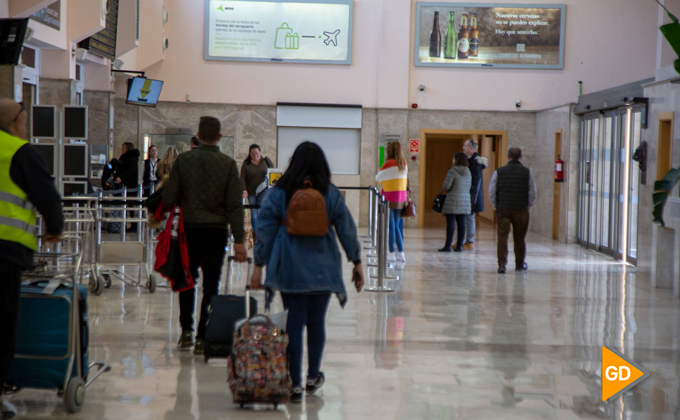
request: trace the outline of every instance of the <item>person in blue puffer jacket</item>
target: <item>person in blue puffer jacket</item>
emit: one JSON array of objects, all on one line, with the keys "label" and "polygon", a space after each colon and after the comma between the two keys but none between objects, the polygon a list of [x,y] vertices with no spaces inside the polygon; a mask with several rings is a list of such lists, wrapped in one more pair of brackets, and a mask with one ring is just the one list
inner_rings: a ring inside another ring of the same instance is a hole
[{"label": "person in blue puffer jacket", "polygon": [[[344,249],[349,261],[354,264],[352,280],[358,292],[363,286],[364,280],[361,259],[361,251],[355,223],[338,188],[330,182],[331,174],[324,153],[316,143],[304,142],[297,147],[291,159],[289,167],[274,188],[270,189],[263,202],[258,219],[256,234],[257,239],[254,250],[255,267],[251,280],[251,289],[262,288],[262,267],[267,265],[267,275],[264,287],[280,291],[285,308],[289,311],[286,330],[289,336],[288,352],[290,361],[289,368],[293,385],[291,402],[301,402],[303,393],[301,374],[303,347],[303,329],[307,326],[308,360],[309,365],[305,392],[313,395],[326,381],[320,368],[325,342],[325,317],[331,294],[336,294],[343,308],[347,299],[338,240]],[[308,180],[325,198],[328,220],[334,229],[329,228],[328,233],[323,237],[293,236],[289,234],[285,225],[287,208],[294,193],[301,188]]]}]

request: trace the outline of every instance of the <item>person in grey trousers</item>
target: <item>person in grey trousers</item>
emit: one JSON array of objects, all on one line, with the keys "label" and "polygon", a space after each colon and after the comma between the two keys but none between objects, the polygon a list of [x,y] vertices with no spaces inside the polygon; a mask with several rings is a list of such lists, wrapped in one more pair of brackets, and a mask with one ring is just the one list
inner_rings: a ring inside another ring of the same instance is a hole
[{"label": "person in grey trousers", "polygon": [[511,228],[513,233],[515,260],[515,271],[524,271],[528,269],[528,265],[525,261],[526,257],[526,236],[528,232],[531,209],[535,202],[537,195],[537,189],[532,172],[520,162],[522,155],[521,149],[517,147],[512,147],[507,152],[508,164],[496,170],[490,182],[489,189],[489,195],[492,206],[496,213],[498,237],[497,241],[498,274],[505,274],[508,260],[508,239]]},{"label": "person in grey trousers", "polygon": [[484,191],[483,170],[487,168],[489,164],[487,159],[478,154],[478,149],[479,145],[474,139],[470,138],[464,142],[463,151],[468,159],[469,168],[472,178],[470,193],[471,199],[471,212],[465,216],[466,236],[466,242],[463,246],[463,250],[474,250],[474,240],[476,231],[475,220],[475,214],[484,212]]},{"label": "person in grey trousers", "polygon": [[470,171],[468,167],[468,159],[465,154],[459,152],[454,155],[453,164],[452,168],[448,171],[446,179],[443,185],[442,190],[447,192],[441,214],[445,215],[447,223],[447,229],[446,242],[443,248],[437,250],[440,252],[452,252],[453,237],[456,223],[458,226],[458,233],[456,246],[453,252],[462,252],[462,247],[465,240],[465,216],[471,213],[471,202],[470,191],[472,179]]}]

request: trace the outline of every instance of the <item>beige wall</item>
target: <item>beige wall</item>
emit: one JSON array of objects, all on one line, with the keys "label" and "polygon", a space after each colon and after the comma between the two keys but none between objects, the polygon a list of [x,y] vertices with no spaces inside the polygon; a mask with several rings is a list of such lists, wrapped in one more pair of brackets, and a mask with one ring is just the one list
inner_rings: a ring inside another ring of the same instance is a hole
[{"label": "beige wall", "polygon": [[[655,67],[658,12],[656,6],[637,0],[600,0],[593,2],[578,0],[532,0],[527,3],[566,3],[567,9],[564,70],[465,69],[414,67],[412,50],[415,31],[416,0],[382,1],[354,0],[353,62],[350,66],[203,61],[204,9],[200,1],[165,1],[165,7],[171,16],[169,22],[155,33],[162,30],[171,43],[160,62],[155,51],[149,68],[138,55],[139,70],[146,70],[149,77],[165,80],[162,101],[184,101],[188,93],[194,102],[273,105],[277,102],[302,102],[360,104],[368,108],[406,108],[415,102],[422,109],[477,110],[514,110],[517,98],[523,101],[523,110],[540,110],[576,101],[579,81],[584,81],[584,93],[597,91],[653,76]],[[159,26],[155,12],[147,25]],[[427,86],[424,92],[417,91],[420,84]],[[631,65],[630,56],[634,52],[636,61]],[[139,54],[146,47],[139,45]],[[515,0],[501,0],[510,3]]]}]

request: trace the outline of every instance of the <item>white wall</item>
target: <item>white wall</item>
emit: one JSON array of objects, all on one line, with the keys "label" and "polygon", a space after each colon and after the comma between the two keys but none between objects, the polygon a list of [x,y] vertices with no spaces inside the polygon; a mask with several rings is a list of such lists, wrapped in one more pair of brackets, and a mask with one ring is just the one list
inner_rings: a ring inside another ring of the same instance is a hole
[{"label": "white wall", "polygon": [[9,11],[8,4],[9,0],[0,0],[0,18],[4,18],[8,17],[9,13]]},{"label": "white wall", "polygon": [[[203,60],[204,32],[204,6],[202,0],[166,2],[165,6],[170,14],[170,21],[163,29],[170,42],[170,49],[164,53],[165,59],[145,69],[148,76],[165,80],[161,101],[184,101],[188,93],[194,102],[272,105],[279,101],[351,104],[360,104],[366,107],[404,108],[415,102],[424,109],[484,110],[514,110],[515,100],[521,99],[525,110],[540,110],[575,101],[578,94],[578,81],[584,81],[584,94],[655,76],[659,7],[650,2],[637,0],[599,0],[595,2],[579,0],[532,0],[525,3],[567,3],[565,54],[565,70],[544,70],[416,68],[413,63],[416,0],[354,0],[353,62],[352,66],[231,62],[209,62]],[[498,0],[499,3],[516,3],[516,0]],[[426,86],[425,92],[419,92],[417,88],[421,84]]]}]

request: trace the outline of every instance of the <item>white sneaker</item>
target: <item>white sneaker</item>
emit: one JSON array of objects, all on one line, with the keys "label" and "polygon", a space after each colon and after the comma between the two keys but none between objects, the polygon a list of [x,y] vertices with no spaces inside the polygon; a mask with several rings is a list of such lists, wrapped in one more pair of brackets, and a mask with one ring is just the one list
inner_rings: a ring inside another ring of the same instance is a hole
[{"label": "white sneaker", "polygon": [[388,252],[387,259],[388,262],[396,262],[396,254],[392,252]]},{"label": "white sneaker", "polygon": [[406,262],[404,252],[399,252],[397,253],[396,254],[396,262],[403,263],[405,263]]}]

